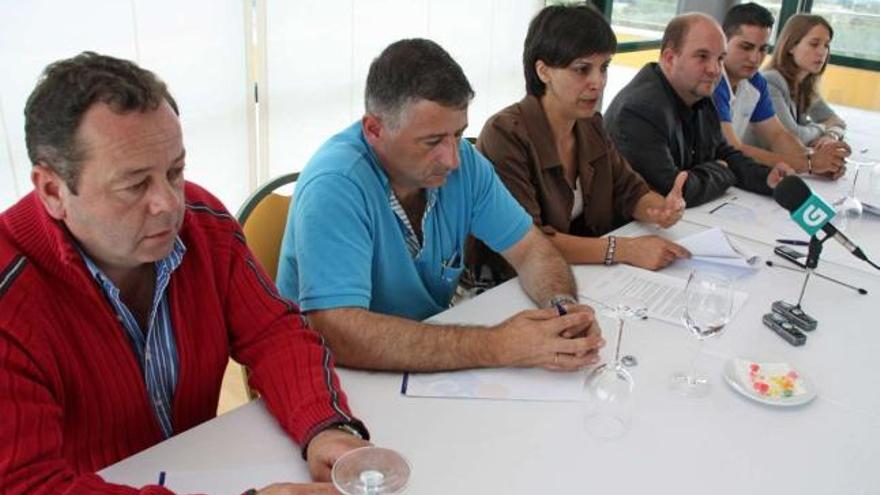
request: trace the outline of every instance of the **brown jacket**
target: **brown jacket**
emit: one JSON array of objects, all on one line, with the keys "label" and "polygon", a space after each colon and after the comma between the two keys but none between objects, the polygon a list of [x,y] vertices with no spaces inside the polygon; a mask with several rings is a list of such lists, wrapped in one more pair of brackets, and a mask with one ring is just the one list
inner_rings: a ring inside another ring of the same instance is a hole
[{"label": "brown jacket", "polygon": [[[533,218],[534,223],[548,236],[559,232],[575,235],[598,237],[629,221],[639,199],[651,190],[648,185],[617,151],[604,129],[602,117],[597,113],[593,118],[577,120],[574,130],[577,142],[578,173],[583,194],[584,206],[583,214],[571,222],[569,218],[573,205],[573,190],[566,181],[548,121],[539,100],[533,96],[526,96],[523,100],[502,110],[487,121],[477,141],[477,148],[493,163],[500,178],[513,195]],[[498,255],[474,239],[469,250],[468,264],[479,273],[479,265],[487,265],[492,271],[495,284],[515,276],[515,271]]]}]

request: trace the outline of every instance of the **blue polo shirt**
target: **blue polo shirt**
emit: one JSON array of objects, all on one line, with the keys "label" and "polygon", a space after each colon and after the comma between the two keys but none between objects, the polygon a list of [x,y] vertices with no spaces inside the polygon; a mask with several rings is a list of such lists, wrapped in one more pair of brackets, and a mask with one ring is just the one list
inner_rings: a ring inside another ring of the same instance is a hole
[{"label": "blue polo shirt", "polygon": [[428,204],[422,221],[423,243],[413,247],[408,226],[394,208],[394,197],[387,175],[363,135],[361,124],[357,122],[322,145],[303,170],[296,186],[280,254],[277,282],[282,294],[297,301],[303,311],[348,307],[364,308],[374,312],[421,320],[447,309],[463,267],[465,242],[471,233],[497,252],[505,251],[524,237],[533,224],[531,218],[501,183],[489,161],[463,139],[459,146],[460,165],[440,188],[427,191]]},{"label": "blue polo shirt", "polygon": [[734,94],[731,90],[731,86],[727,75],[723,74],[721,80],[716,87],[713,94],[714,101],[720,120],[732,124],[735,133],[740,139],[744,137],[749,123],[761,122],[776,115],[770,97],[767,81],[759,72],[749,79],[740,81]]}]

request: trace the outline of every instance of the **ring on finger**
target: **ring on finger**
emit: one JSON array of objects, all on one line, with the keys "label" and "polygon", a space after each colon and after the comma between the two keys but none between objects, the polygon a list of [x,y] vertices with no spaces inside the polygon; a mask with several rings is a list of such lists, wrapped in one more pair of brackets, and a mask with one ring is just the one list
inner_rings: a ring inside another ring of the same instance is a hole
[{"label": "ring on finger", "polygon": [[559,353],[558,352],[554,354],[554,364],[558,364],[559,357]]}]

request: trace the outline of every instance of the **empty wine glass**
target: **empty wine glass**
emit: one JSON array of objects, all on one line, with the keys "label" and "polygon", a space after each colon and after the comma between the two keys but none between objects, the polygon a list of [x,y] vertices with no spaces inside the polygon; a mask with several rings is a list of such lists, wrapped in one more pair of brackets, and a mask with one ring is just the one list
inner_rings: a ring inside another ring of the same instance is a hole
[{"label": "empty wine glass", "polygon": [[372,495],[399,494],[404,492],[410,478],[411,468],[408,462],[402,455],[391,449],[369,446],[352,450],[343,455],[334,463],[331,473],[331,479],[335,488],[344,495]]},{"label": "empty wine glass", "polygon": [[703,340],[721,333],[731,317],[733,302],[733,282],[728,276],[716,272],[695,270],[690,274],[685,291],[685,302],[682,317],[683,324],[698,340],[698,347],[688,372],[677,372],[672,375],[670,382],[671,389],[681,395],[688,397],[702,397],[708,394],[711,388],[711,384],[708,378],[696,370],[696,362],[701,353]]},{"label": "empty wine glass", "polygon": [[611,363],[604,363],[592,370],[587,376],[584,387],[587,405],[586,426],[591,433],[602,438],[616,438],[625,434],[630,429],[632,418],[634,382],[632,376],[621,363],[620,352],[625,320],[646,318],[647,309],[640,301],[626,297],[621,297],[613,305],[597,304],[600,312],[618,320],[618,327],[614,358]]},{"label": "empty wine glass", "polygon": [[[857,194],[857,187],[859,176],[863,169],[873,168],[878,162],[852,159],[847,159],[846,162],[848,167],[852,170],[853,176],[852,182],[850,187],[843,197],[834,202],[837,218],[836,224],[840,230],[850,233],[854,233],[859,228],[864,211],[864,207],[863,203]],[[869,150],[863,149],[860,153],[863,155]]]},{"label": "empty wine glass", "polygon": [[834,206],[837,219],[836,223],[839,229],[846,232],[851,233],[856,229],[859,224],[863,214],[864,209],[861,201],[856,194],[856,188],[858,177],[861,169],[861,165],[848,160],[848,165],[852,166],[853,176],[852,185],[843,197],[834,202]]}]

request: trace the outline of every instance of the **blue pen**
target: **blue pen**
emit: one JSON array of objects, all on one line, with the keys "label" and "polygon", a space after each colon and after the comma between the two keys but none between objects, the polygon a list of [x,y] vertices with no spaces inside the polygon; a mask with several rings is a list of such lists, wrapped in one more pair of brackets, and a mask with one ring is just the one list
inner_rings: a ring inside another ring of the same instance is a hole
[{"label": "blue pen", "polygon": [[783,239],[776,239],[776,242],[779,243],[788,245],[801,246],[809,246],[809,242],[799,240]]},{"label": "blue pen", "polygon": [[447,266],[452,267],[450,268],[456,267],[459,261],[460,257],[460,253],[457,249],[453,254],[448,263]]},{"label": "blue pen", "polygon": [[165,483],[166,473],[165,471],[160,471],[159,475],[158,484],[160,486],[164,486]]},{"label": "blue pen", "polygon": [[557,309],[559,316],[563,316],[567,314],[567,311],[561,303],[557,302],[556,304],[555,302],[555,308]]}]

